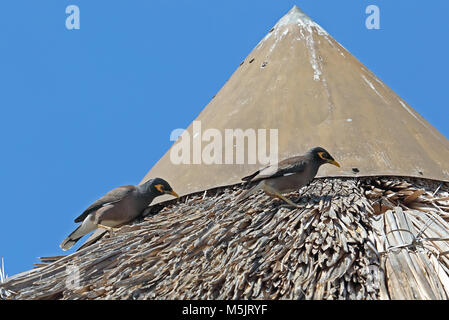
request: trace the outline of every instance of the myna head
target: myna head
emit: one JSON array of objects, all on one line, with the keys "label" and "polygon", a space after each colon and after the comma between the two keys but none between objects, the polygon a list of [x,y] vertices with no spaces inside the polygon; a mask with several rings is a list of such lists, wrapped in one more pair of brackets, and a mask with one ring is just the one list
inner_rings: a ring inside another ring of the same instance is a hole
[{"label": "myna head", "polygon": [[149,191],[150,191],[157,196],[168,194],[173,196],[178,197],[178,195],[172,188],[169,184],[168,182],[161,178],[156,178],[149,181],[147,182],[150,182],[149,187]]},{"label": "myna head", "polygon": [[336,161],[334,159],[324,148],[320,147],[315,147],[308,152],[313,158],[313,160],[317,162],[320,165],[328,163],[334,165],[340,168],[340,164]]}]

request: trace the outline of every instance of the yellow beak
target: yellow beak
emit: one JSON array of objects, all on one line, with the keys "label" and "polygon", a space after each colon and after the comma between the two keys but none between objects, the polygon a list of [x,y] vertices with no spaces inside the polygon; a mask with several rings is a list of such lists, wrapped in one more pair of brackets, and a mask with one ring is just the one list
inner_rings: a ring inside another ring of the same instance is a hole
[{"label": "yellow beak", "polygon": [[333,160],[330,160],[329,163],[338,167],[340,167],[340,165],[337,161]]},{"label": "yellow beak", "polygon": [[164,192],[167,194],[173,195],[174,197],[178,198],[179,197],[177,193],[176,192],[172,190],[173,191]]}]

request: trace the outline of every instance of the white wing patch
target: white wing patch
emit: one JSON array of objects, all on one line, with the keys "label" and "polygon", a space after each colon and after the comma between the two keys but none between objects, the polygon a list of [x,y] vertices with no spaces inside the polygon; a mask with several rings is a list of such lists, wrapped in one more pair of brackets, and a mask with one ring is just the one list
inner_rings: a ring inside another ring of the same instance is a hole
[{"label": "white wing patch", "polygon": [[287,173],[283,174],[283,176],[289,176],[294,174],[296,173]]}]

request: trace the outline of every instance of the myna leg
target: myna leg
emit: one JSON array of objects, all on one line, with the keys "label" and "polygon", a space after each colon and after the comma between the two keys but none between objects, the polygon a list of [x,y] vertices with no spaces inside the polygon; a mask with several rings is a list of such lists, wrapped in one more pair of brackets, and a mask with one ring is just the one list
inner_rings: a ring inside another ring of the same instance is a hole
[{"label": "myna leg", "polygon": [[277,190],[272,187],[265,185],[264,187],[264,191],[269,195],[273,197],[275,197],[284,201],[291,206],[298,208],[303,208],[285,197]]},{"label": "myna leg", "polygon": [[101,224],[97,224],[99,225],[97,226],[105,229],[109,232],[109,236],[112,237],[113,235],[114,228],[112,227],[106,226]]}]

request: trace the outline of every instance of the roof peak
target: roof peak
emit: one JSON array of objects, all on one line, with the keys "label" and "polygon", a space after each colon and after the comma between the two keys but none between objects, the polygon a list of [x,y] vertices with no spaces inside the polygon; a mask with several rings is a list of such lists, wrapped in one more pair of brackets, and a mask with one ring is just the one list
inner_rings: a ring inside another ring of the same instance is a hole
[{"label": "roof peak", "polygon": [[292,14],[305,16],[305,17],[309,19],[311,18],[307,16],[307,14],[300,9],[297,5],[293,5],[293,7],[291,8],[287,14]]},{"label": "roof peak", "polygon": [[317,23],[299,8],[295,4],[276,24],[273,28],[278,29],[281,27],[290,26],[297,26],[308,29],[310,31],[312,31],[311,27],[314,27],[319,34],[324,35],[328,35],[328,33]]},{"label": "roof peak", "polygon": [[309,23],[314,22],[312,19],[299,8],[295,5],[286,13],[288,14],[285,15],[279,20],[278,25],[296,24],[301,23]]}]

